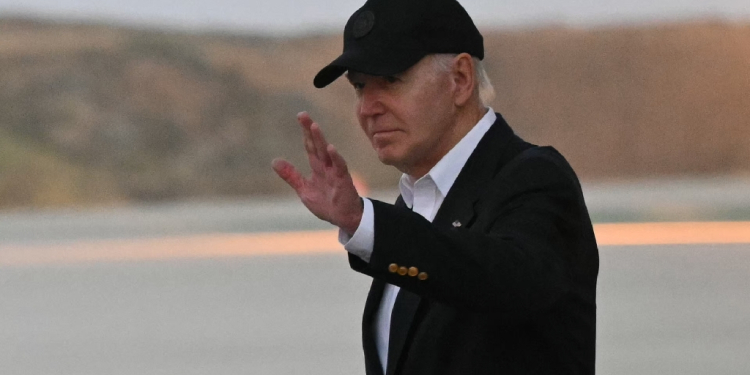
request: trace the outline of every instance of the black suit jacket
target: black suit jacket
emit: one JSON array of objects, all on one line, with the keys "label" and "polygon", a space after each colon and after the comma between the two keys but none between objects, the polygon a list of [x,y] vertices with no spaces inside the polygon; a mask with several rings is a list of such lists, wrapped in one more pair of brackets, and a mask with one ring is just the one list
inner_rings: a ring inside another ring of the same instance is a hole
[{"label": "black suit jacket", "polygon": [[[374,277],[363,315],[363,344],[367,375],[383,375],[374,340],[374,316],[379,305],[385,283],[399,286],[401,302],[394,308],[389,347],[387,375],[438,374],[476,375],[487,374],[593,374],[595,359],[595,293],[598,270],[598,252],[591,223],[576,175],[562,156],[554,148],[533,146],[517,137],[499,114],[497,121],[484,136],[460,173],[432,223],[406,208],[400,198],[394,206],[373,200],[375,224],[374,247],[369,264],[350,254],[349,259],[352,269]],[[414,267],[428,275],[426,279],[390,272],[392,265]]]}]

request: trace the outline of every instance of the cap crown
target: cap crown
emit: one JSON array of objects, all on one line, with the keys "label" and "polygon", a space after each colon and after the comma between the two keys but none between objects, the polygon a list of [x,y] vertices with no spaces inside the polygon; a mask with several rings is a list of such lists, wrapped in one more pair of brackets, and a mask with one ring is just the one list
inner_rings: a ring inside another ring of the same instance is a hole
[{"label": "cap crown", "polygon": [[[418,50],[426,53],[468,53],[481,59],[484,58],[483,39],[467,12],[456,0],[368,0],[365,5],[352,15],[346,25],[344,32],[344,51],[352,49],[367,49]],[[365,33],[363,27],[371,29]]]},{"label": "cap crown", "polygon": [[443,53],[468,53],[480,59],[484,58],[483,38],[466,11],[456,0],[369,0],[349,18],[344,30],[344,47],[342,55],[318,73],[314,81],[315,87],[324,87],[336,79],[348,69],[374,75],[393,75],[406,70],[428,54]]}]

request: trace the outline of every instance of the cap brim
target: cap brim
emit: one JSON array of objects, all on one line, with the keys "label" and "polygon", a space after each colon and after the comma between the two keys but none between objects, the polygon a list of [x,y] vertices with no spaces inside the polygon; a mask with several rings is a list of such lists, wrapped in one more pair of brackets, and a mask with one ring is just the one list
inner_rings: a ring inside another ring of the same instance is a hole
[{"label": "cap brim", "polygon": [[390,52],[367,54],[357,51],[349,51],[345,52],[327,66],[320,70],[314,79],[314,86],[321,89],[334,81],[347,71],[352,70],[363,73],[372,75],[383,76],[397,74],[405,71],[424,57],[427,53],[415,50],[395,52]]},{"label": "cap brim", "polygon": [[322,88],[328,85],[337,79],[346,72],[349,68],[345,66],[337,64],[336,61],[332,62],[332,63],[320,70],[314,79],[314,86],[317,88]]}]

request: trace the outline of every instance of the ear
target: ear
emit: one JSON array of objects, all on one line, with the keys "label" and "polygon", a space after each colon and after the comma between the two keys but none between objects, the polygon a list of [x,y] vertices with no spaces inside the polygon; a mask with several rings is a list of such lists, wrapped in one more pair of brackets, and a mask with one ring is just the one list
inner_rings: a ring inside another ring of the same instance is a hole
[{"label": "ear", "polygon": [[465,52],[455,57],[453,65],[452,77],[455,90],[454,95],[454,105],[461,107],[467,104],[474,94],[476,85],[478,84],[475,80],[475,69],[474,62],[471,56]]}]

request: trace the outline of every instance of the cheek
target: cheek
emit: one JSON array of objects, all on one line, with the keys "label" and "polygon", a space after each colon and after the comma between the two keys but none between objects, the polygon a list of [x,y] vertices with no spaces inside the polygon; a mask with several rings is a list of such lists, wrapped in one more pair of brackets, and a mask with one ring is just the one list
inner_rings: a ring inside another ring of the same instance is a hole
[{"label": "cheek", "polygon": [[426,91],[424,96],[420,99],[422,103],[430,103],[428,108],[423,108],[423,119],[429,124],[432,131],[435,131],[440,128],[440,124],[450,120],[455,114],[455,109],[452,96],[448,90],[449,89],[437,90],[433,87],[432,91]]}]

